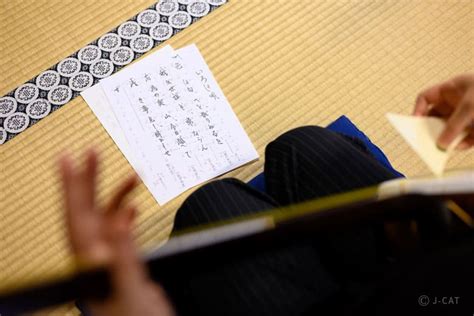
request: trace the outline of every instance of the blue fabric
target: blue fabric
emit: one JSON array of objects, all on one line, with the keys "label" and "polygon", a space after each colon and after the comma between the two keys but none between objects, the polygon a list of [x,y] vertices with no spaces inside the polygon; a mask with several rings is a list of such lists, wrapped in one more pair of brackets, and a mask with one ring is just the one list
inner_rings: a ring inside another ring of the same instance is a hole
[{"label": "blue fabric", "polygon": [[[347,117],[343,115],[333,122],[326,127],[328,129],[332,131],[336,132],[340,134],[357,138],[363,142],[374,157],[383,165],[388,169],[392,171],[399,177],[403,177],[405,176],[393,168],[385,154],[374,144],[370,140],[367,136],[354,125]],[[248,182],[248,184],[259,191],[266,192],[265,183],[265,179],[263,171],[262,173],[258,175]]]},{"label": "blue fabric", "polygon": [[254,188],[262,192],[266,192],[266,188],[265,181],[264,173],[262,172],[248,182],[249,185]]}]

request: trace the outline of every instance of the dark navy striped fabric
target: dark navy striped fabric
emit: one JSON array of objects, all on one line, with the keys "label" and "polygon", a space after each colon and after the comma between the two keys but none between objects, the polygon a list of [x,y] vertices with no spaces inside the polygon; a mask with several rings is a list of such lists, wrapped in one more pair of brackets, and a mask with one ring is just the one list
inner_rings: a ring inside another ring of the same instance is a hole
[{"label": "dark navy striped fabric", "polygon": [[[384,166],[395,174],[400,177],[404,177],[404,175],[393,168],[388,158],[381,149],[376,146],[349,118],[343,115],[325,127],[327,129],[340,134],[357,139],[363,142],[365,146],[374,158],[380,162]],[[265,181],[265,177],[263,172],[247,182],[249,185],[261,191],[266,192]]]},{"label": "dark navy striped fabric", "polygon": [[[322,236],[311,242],[295,245],[276,251],[269,251],[234,263],[211,273],[197,275],[185,280],[178,280],[174,285],[173,298],[181,315],[314,315],[314,311],[325,312],[362,299],[367,288],[377,272],[378,263],[385,256],[379,245],[380,227],[362,226],[349,231]],[[227,179],[214,181],[197,190],[186,200],[178,211],[175,223],[175,230],[251,213],[377,184],[397,176],[374,158],[362,142],[316,126],[307,126],[292,130],[282,135],[268,145],[265,154],[265,169],[266,193],[261,192],[236,179]]]}]

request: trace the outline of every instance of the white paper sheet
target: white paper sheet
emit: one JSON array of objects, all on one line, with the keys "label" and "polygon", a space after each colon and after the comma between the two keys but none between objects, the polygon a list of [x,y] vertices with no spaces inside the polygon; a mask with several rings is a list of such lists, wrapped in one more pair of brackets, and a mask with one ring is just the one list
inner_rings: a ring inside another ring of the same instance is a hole
[{"label": "white paper sheet", "polygon": [[82,95],[123,153],[138,173],[159,204],[163,204],[190,188],[256,159],[258,155],[198,50],[196,46],[192,45],[177,51],[168,46],[130,66],[82,93]]}]

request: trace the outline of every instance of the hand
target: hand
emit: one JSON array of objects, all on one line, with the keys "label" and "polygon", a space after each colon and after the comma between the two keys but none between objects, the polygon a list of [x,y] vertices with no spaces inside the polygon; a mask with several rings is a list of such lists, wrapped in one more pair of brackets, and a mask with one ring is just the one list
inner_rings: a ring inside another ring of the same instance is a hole
[{"label": "hand", "polygon": [[85,166],[82,170],[74,167],[73,163],[68,155],[64,155],[60,162],[62,179],[65,195],[66,216],[70,242],[73,252],[80,261],[90,264],[104,264],[109,267],[112,280],[112,293],[105,301],[97,302],[86,302],[94,316],[149,315],[174,315],[173,310],[163,290],[149,279],[147,272],[138,255],[137,249],[133,241],[132,226],[136,211],[134,207],[124,203],[126,196],[137,186],[138,178],[134,175],[123,181],[119,188],[110,201],[105,207],[99,207],[96,200],[96,184],[98,160],[97,155],[94,151],[88,151]]},{"label": "hand", "polygon": [[441,117],[447,119],[447,124],[445,129],[440,136],[438,140],[438,146],[442,148],[446,149],[453,140],[464,130],[468,130],[469,134],[457,147],[459,149],[466,149],[474,145],[474,74],[465,74],[453,78],[447,81],[440,83],[425,90],[418,95],[414,112],[415,115],[422,116],[429,115]]}]

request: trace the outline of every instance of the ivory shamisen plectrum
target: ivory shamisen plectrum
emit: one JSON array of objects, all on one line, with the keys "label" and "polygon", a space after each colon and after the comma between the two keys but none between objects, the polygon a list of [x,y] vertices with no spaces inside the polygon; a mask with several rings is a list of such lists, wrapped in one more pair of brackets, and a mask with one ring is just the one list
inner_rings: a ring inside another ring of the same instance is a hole
[{"label": "ivory shamisen plectrum", "polygon": [[446,122],[440,118],[432,117],[420,117],[407,115],[403,115],[391,113],[387,113],[386,117],[394,127],[402,136],[410,146],[420,157],[434,174],[438,176],[442,174],[450,155],[454,149],[466,136],[466,131],[458,136],[450,145],[447,150],[441,150],[437,145],[437,140],[440,135],[446,126]]}]

